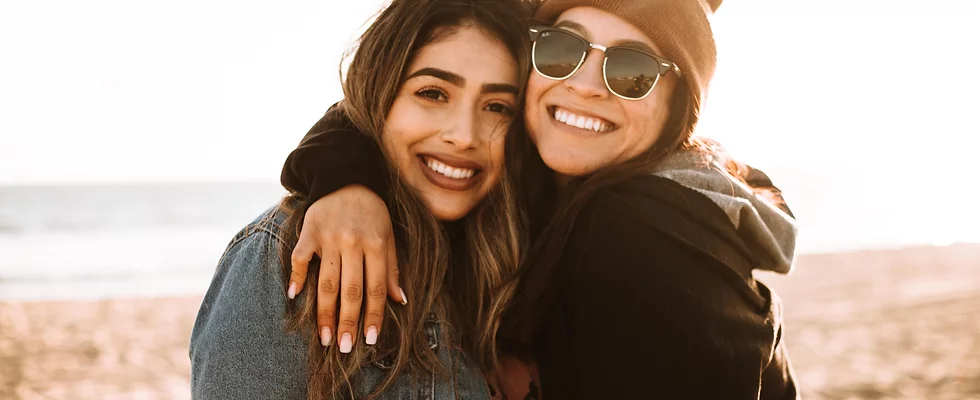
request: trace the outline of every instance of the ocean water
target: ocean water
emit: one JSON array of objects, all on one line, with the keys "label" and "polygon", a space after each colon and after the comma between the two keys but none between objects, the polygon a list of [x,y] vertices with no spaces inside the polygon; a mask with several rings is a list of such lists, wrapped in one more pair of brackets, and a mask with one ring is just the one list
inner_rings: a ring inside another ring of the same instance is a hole
[{"label": "ocean water", "polygon": [[[275,182],[213,183],[104,186],[0,186],[0,299],[65,299],[200,294],[207,289],[215,264],[232,236],[251,220],[279,201],[286,192]],[[798,251],[808,253],[923,245],[941,245],[959,242],[980,242],[980,216],[971,197],[947,191],[940,196],[932,191],[909,191],[896,197],[893,189],[898,182],[856,178],[852,172],[847,180],[836,174],[822,174],[776,169],[778,179],[801,226]]]},{"label": "ocean water", "polygon": [[254,183],[214,183],[99,186],[0,187],[0,298],[35,299],[95,298],[192,294],[203,293],[207,288],[214,268],[231,237],[244,226],[281,199],[285,192],[276,182]]}]

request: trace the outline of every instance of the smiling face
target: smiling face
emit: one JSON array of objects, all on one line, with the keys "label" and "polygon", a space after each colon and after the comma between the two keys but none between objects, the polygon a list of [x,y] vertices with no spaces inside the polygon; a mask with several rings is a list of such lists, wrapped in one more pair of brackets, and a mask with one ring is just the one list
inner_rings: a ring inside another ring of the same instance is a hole
[{"label": "smiling face", "polygon": [[[529,78],[525,111],[528,133],[536,145],[544,162],[559,174],[574,177],[586,175],[604,167],[627,161],[650,149],[660,136],[669,115],[671,95],[677,82],[677,77],[671,73],[662,76],[651,94],[642,100],[627,100],[610,93],[603,79],[604,52],[592,49],[576,73],[565,80],[553,80],[533,72]],[[625,20],[613,14],[592,7],[576,7],[565,12],[558,17],[555,27],[571,31],[592,43],[608,47],[617,46],[633,47],[648,52],[663,54],[643,32]]]},{"label": "smiling face", "polygon": [[412,61],[387,116],[385,130],[381,137],[384,148],[394,160],[397,171],[407,184],[415,189],[435,216],[441,220],[450,221],[462,218],[484,199],[491,188],[499,182],[504,161],[504,141],[516,107],[519,81],[517,63],[504,45],[475,26],[457,27],[447,36],[420,49]]}]

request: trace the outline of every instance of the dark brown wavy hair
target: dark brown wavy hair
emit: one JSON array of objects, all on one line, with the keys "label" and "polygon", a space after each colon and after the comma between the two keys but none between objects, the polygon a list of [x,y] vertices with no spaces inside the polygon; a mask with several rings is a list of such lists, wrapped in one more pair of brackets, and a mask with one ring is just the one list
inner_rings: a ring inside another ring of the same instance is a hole
[{"label": "dark brown wavy hair", "polygon": [[[401,180],[391,167],[388,204],[396,236],[400,281],[409,300],[407,305],[386,306],[386,323],[376,346],[356,346],[350,354],[340,354],[335,345],[324,349],[318,340],[315,323],[318,274],[318,259],[310,266],[305,290],[289,312],[290,327],[302,334],[308,343],[309,399],[350,397],[360,368],[383,359],[390,365],[385,381],[373,390],[372,398],[383,392],[400,374],[447,373],[430,347],[424,326],[433,316],[443,324],[443,332],[486,372],[494,367],[497,353],[496,336],[501,315],[515,288],[507,279],[515,273],[526,246],[526,220],[522,205],[525,197],[513,182],[518,161],[530,153],[519,110],[507,132],[505,164],[500,183],[490,190],[486,199],[463,219],[455,223],[452,236],[447,231],[447,225],[435,218],[414,190]],[[395,0],[381,12],[345,57],[350,63],[343,79],[344,101],[340,104],[349,121],[361,132],[380,142],[387,116],[415,54],[426,45],[447,38],[462,26],[475,26],[503,43],[520,67],[519,99],[522,103],[531,60],[526,10],[519,0]],[[294,192],[280,205],[289,216],[283,230],[287,238],[280,252],[284,275],[288,276],[289,257],[302,227],[304,197]]]}]

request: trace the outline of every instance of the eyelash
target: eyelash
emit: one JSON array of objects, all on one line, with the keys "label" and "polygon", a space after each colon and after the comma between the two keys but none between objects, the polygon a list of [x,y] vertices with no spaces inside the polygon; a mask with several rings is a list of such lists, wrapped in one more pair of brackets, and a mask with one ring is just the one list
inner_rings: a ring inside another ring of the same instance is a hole
[{"label": "eyelash", "polygon": [[[448,100],[448,95],[442,90],[437,87],[426,87],[417,91],[415,94],[425,100],[435,102],[444,102]],[[503,109],[499,111],[488,110],[488,111],[509,116],[513,116],[514,112],[512,108],[504,103],[498,102],[494,102],[487,105],[484,109],[487,109],[494,106],[498,106]]]},{"label": "eyelash", "polygon": [[511,107],[506,104],[498,102],[488,104],[485,108],[485,109],[494,106],[498,106],[502,107],[502,111],[494,111],[490,110],[490,112],[493,112],[503,114],[507,116],[513,116],[514,112],[511,108]]},{"label": "eyelash", "polygon": [[[428,101],[443,102],[448,99],[448,95],[442,90],[436,87],[426,87],[416,92],[416,95],[423,98]],[[435,98],[430,95],[435,95]],[[442,97],[443,99],[438,98]]]}]

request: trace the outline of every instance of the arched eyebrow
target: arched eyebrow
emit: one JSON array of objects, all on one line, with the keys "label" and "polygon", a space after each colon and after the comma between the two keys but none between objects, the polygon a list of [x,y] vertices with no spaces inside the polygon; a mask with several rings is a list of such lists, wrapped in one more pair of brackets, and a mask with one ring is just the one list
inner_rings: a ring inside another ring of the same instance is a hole
[{"label": "arched eyebrow", "polygon": [[481,92],[485,94],[494,93],[507,93],[517,95],[519,92],[517,87],[511,84],[493,83],[483,84]]},{"label": "arched eyebrow", "polygon": [[[421,76],[431,76],[461,88],[465,87],[466,83],[466,79],[460,75],[452,72],[436,68],[427,67],[418,70],[410,75],[406,80]],[[502,83],[489,83],[481,85],[481,93],[505,93],[518,94],[518,88],[514,85]]]},{"label": "arched eyebrow", "polygon": [[435,68],[422,68],[408,76],[406,80],[421,76],[430,76],[447,82],[453,85],[461,88],[465,86],[466,80],[461,76],[452,72],[447,71]]}]

